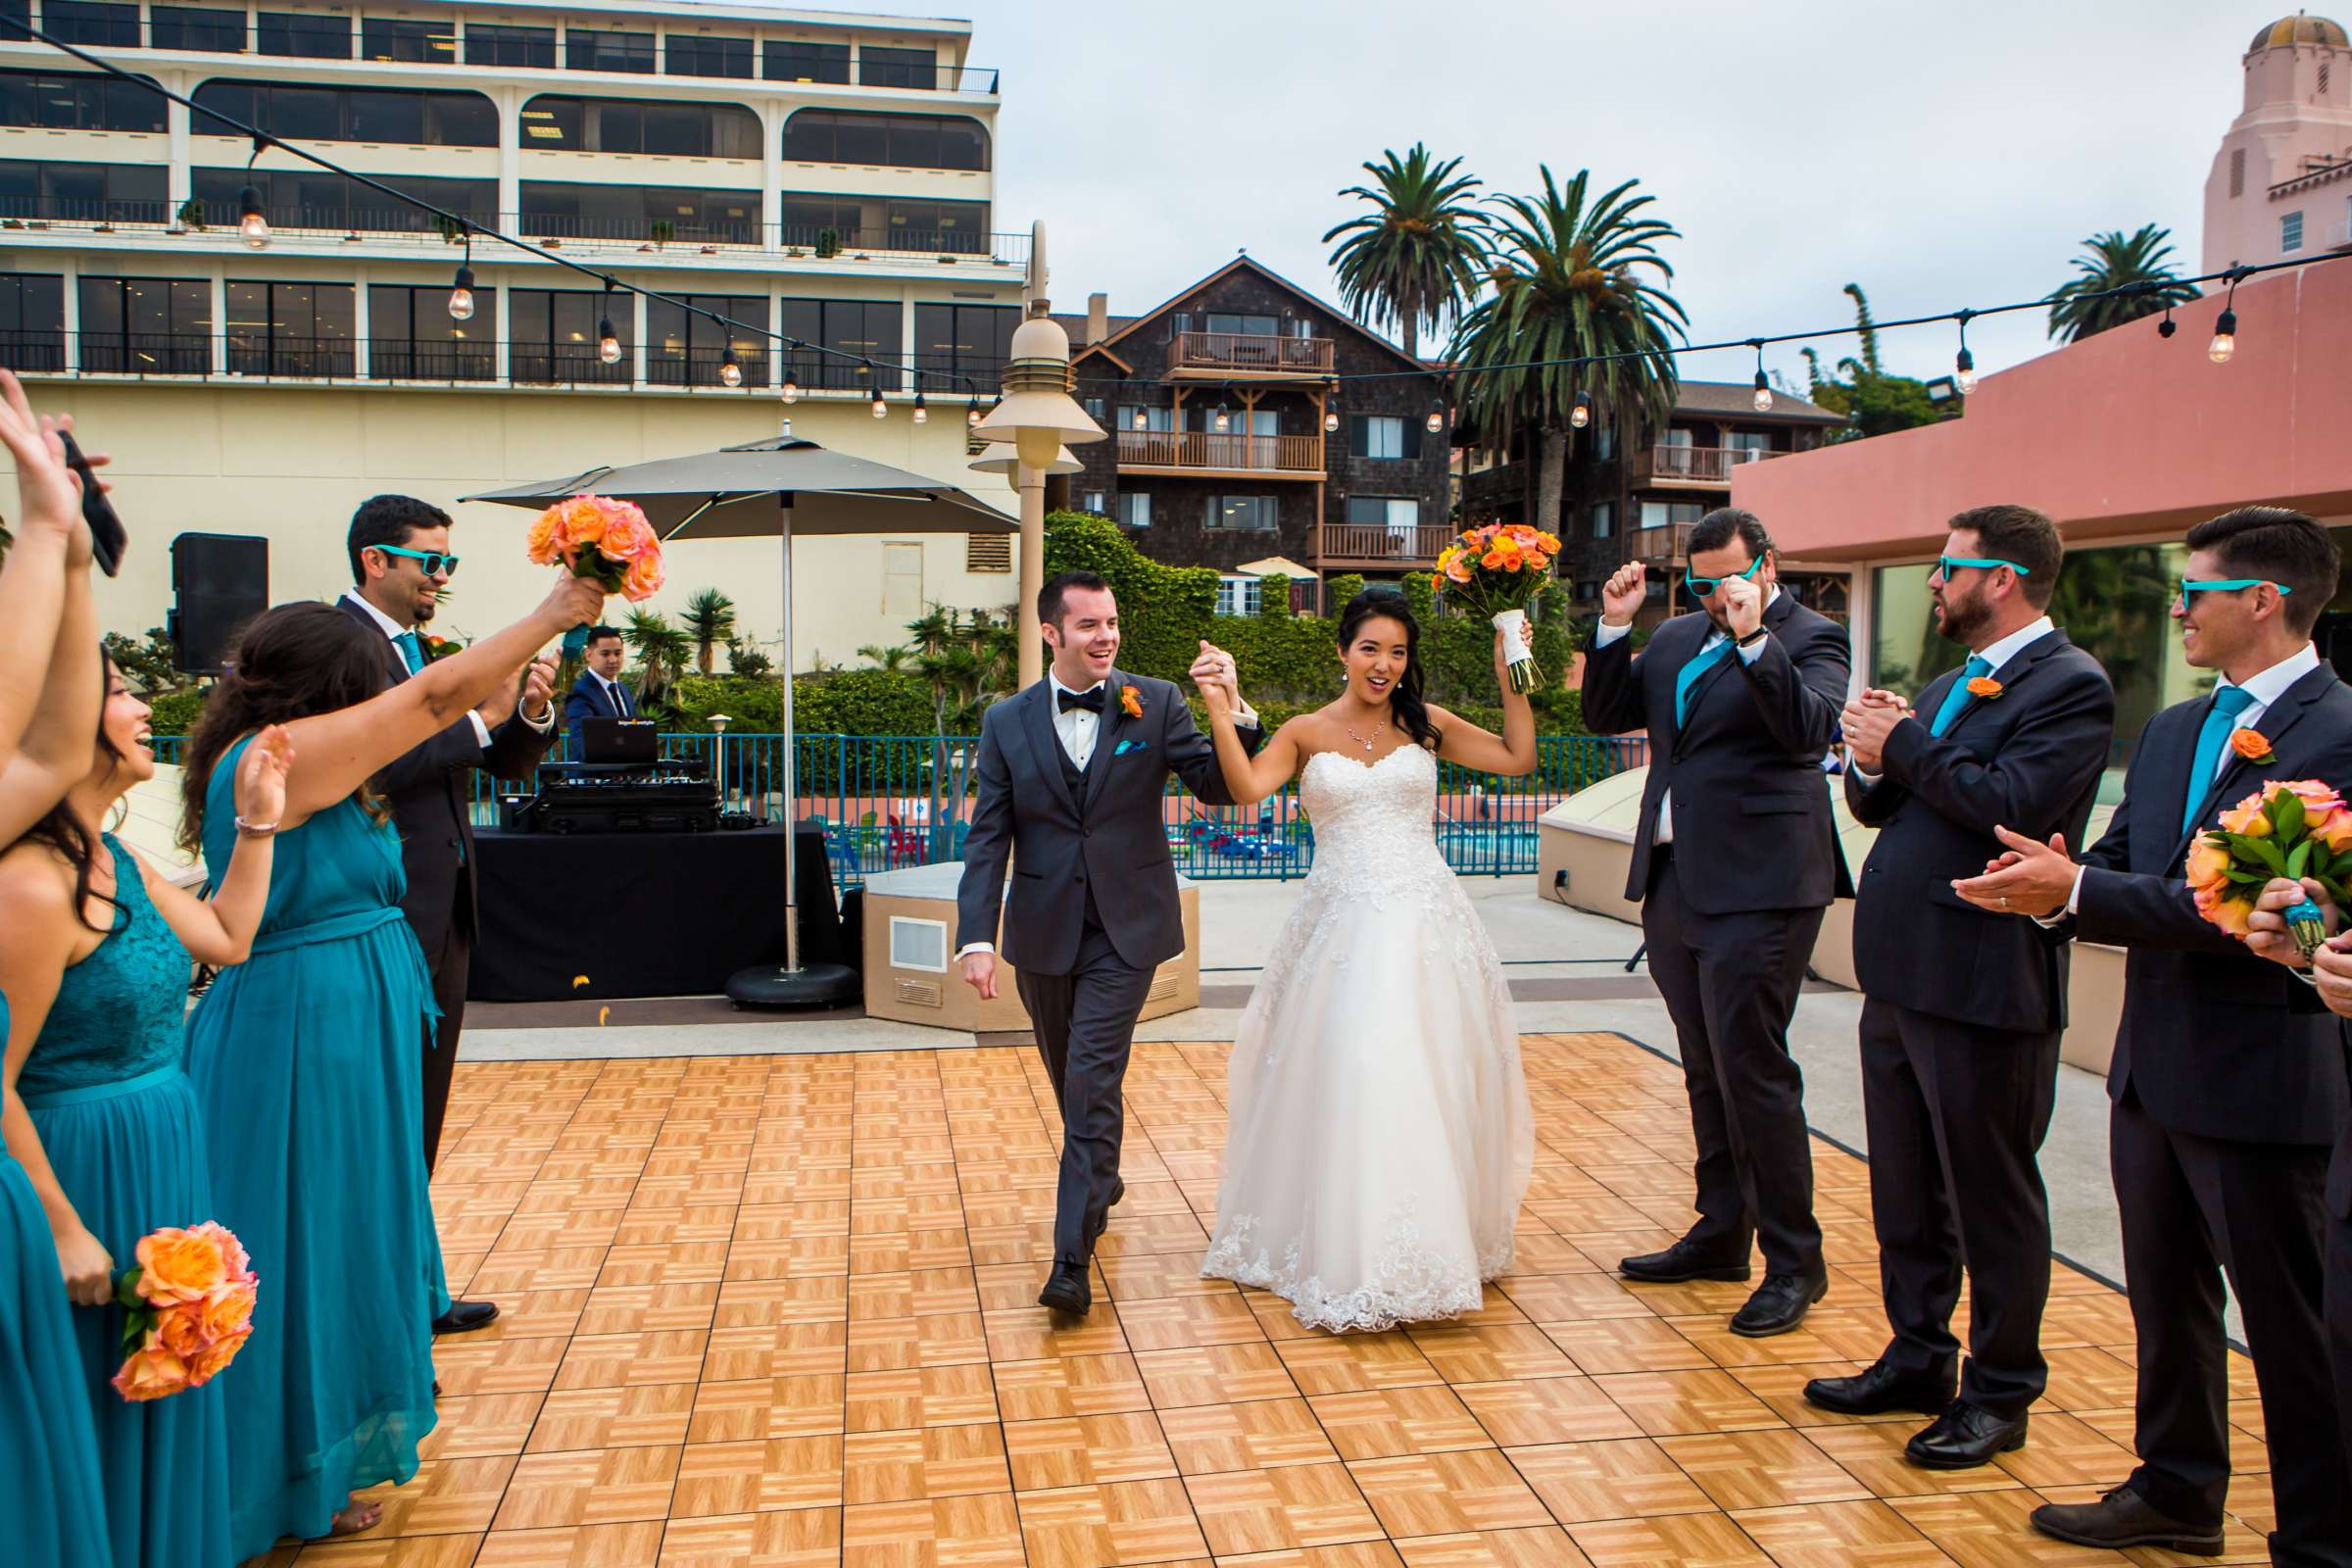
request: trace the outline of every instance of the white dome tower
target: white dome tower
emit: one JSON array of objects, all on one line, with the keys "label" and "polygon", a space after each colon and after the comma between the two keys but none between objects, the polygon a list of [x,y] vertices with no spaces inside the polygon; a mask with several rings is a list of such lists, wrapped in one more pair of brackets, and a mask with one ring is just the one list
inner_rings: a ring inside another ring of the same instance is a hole
[{"label": "white dome tower", "polygon": [[2352,247],[2352,44],[2343,25],[2331,20],[2298,13],[2262,27],[2243,58],[2244,107],[2222,143],[2206,185],[2202,270],[2317,256]]}]

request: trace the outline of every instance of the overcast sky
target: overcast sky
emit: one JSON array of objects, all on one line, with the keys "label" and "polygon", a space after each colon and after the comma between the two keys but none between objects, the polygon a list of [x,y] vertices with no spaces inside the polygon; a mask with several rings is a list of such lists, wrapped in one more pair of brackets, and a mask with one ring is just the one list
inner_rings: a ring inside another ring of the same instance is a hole
[{"label": "overcast sky", "polygon": [[[1533,188],[1542,162],[1563,176],[1589,166],[1598,188],[1637,175],[1683,237],[1669,249],[1694,342],[1851,322],[1842,284],[1859,280],[1882,318],[2040,297],[2064,280],[2083,235],[2154,221],[2172,228],[2181,270],[2198,271],[2202,182],[2241,97],[2240,51],[2280,0],[1788,0],[1775,4],[1502,0],[1259,0],[1242,7],[1166,7],[1072,0],[966,0],[931,9],[883,2],[874,11],[968,17],[974,63],[1003,71],[996,218],[1000,229],[1048,222],[1055,307],[1075,311],[1099,288],[1120,313],[1153,305],[1243,249],[1303,285],[1330,294],[1322,232],[1352,214],[1335,192],[1364,179],[1358,164],[1421,140],[1503,191]],[[1994,369],[2047,350],[2041,315],[2023,314],[1971,326],[1979,368]],[[1952,368],[1951,327],[1888,333],[1882,351],[1903,373],[1936,375]],[[1692,379],[1745,379],[1752,366],[1739,353],[1685,360]],[[1804,368],[1793,345],[1767,358],[1802,385]]]}]

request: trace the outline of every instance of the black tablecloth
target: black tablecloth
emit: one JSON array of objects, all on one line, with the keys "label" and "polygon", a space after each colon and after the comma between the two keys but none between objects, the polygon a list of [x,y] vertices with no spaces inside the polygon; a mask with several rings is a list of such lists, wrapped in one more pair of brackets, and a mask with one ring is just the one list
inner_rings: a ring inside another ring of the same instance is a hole
[{"label": "black tablecloth", "polygon": [[[739,831],[661,834],[540,835],[482,829],[475,836],[481,927],[471,959],[469,1001],[517,1002],[712,994],[740,968],[785,960],[783,829],[777,825]],[[846,961],[843,936],[821,831],[805,824],[796,838],[803,961]]]}]

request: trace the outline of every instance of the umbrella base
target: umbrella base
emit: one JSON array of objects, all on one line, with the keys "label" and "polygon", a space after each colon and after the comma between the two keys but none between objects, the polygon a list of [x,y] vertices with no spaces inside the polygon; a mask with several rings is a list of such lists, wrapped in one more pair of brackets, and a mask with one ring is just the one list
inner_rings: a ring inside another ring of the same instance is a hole
[{"label": "umbrella base", "polygon": [[738,971],[727,982],[724,993],[737,1007],[787,1009],[834,1007],[857,1002],[862,999],[862,983],[858,973],[844,964],[819,962],[794,969],[778,964],[760,965]]}]

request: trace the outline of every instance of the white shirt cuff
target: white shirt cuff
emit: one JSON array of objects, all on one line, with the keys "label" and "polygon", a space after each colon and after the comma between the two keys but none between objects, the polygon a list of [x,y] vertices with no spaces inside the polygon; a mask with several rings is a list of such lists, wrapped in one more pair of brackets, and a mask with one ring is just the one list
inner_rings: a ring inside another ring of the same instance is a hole
[{"label": "white shirt cuff", "polygon": [[996,951],[994,944],[989,942],[976,942],[965,945],[957,950],[956,957],[959,960],[964,956],[974,953],[985,953],[994,955]]},{"label": "white shirt cuff", "polygon": [[1608,646],[1631,633],[1633,627],[1631,623],[1621,626],[1612,626],[1604,620],[1597,627],[1592,640],[1592,646],[1596,649]]},{"label": "white shirt cuff", "polygon": [[1769,638],[1760,636],[1753,643],[1747,644],[1735,643],[1735,649],[1742,662],[1751,665],[1760,658]]},{"label": "white shirt cuff", "polygon": [[544,734],[552,730],[555,720],[555,710],[551,700],[542,717],[533,719],[526,710],[517,710],[524,723],[536,732]]},{"label": "white shirt cuff", "polygon": [[1233,715],[1237,727],[1255,729],[1260,727],[1259,720],[1254,709],[1245,701],[1235,709]]},{"label": "white shirt cuff", "polygon": [[488,750],[492,743],[489,728],[477,710],[469,710],[468,716],[473,726],[478,744],[484,751]]},{"label": "white shirt cuff", "polygon": [[2078,866],[2077,874],[2064,910],[2060,914],[2049,916],[2032,916],[2036,923],[2046,928],[2055,928],[2067,918],[2078,914],[2083,878],[2088,866]]},{"label": "white shirt cuff", "polygon": [[1850,762],[1848,769],[1849,774],[1867,787],[1874,787],[1883,781],[1885,775],[1883,771],[1875,772],[1865,768],[1857,762]]}]

